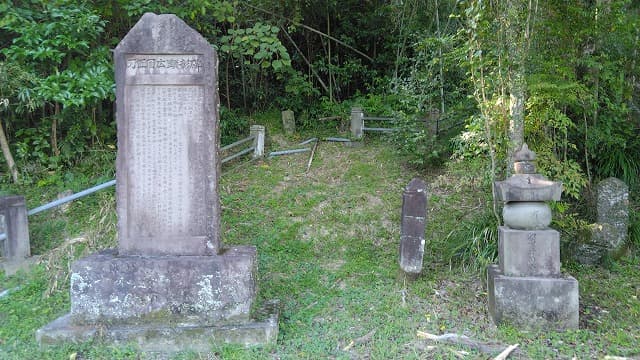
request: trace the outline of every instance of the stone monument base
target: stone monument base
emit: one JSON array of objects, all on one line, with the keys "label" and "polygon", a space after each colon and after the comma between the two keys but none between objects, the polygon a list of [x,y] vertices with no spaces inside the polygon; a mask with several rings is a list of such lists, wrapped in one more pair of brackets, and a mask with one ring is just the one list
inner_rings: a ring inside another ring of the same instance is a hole
[{"label": "stone monument base", "polygon": [[571,329],[577,329],[579,324],[579,292],[577,280],[571,276],[549,277],[524,277],[504,276],[497,265],[490,265],[487,270],[487,282],[489,297],[489,311],[495,323],[500,324],[504,323],[525,328],[540,329],[544,328],[560,330]]},{"label": "stone monument base", "polygon": [[144,351],[171,352],[182,350],[207,351],[213,343],[234,343],[247,345],[276,342],[278,330],[278,312],[276,303],[270,303],[258,313],[260,319],[251,319],[256,290],[256,248],[248,246],[238,246],[225,249],[218,255],[208,256],[119,256],[115,250],[106,250],[76,261],[72,266],[71,283],[71,312],[37,331],[36,338],[41,345],[67,341],[79,342],[93,339],[118,344],[135,343]]},{"label": "stone monument base", "polygon": [[36,339],[40,345],[47,345],[70,342],[82,342],[94,340],[117,345],[124,345],[131,344],[135,345],[142,351],[148,352],[171,353],[188,350],[204,353],[210,351],[212,346],[228,343],[248,346],[275,343],[278,335],[278,301],[267,303],[260,313],[259,318],[253,321],[217,326],[185,326],[168,324],[129,325],[115,324],[101,324],[79,325],[74,323],[70,314],[65,315],[48,324],[36,332]]},{"label": "stone monument base", "polygon": [[17,272],[22,271],[28,272],[36,264],[37,264],[40,258],[39,256],[32,256],[27,258],[21,259],[0,259],[0,271],[4,271],[5,276],[14,276]]}]

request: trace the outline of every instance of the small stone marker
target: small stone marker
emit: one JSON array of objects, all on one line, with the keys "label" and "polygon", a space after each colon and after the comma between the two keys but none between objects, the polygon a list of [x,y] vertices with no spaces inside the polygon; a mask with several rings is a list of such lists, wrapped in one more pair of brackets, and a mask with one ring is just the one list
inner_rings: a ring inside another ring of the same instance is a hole
[{"label": "small stone marker", "polygon": [[629,190],[627,185],[622,181],[616,178],[607,178],[599,183],[596,188],[597,196],[597,223],[591,224],[590,230],[586,235],[586,239],[577,246],[574,256],[577,261],[583,264],[596,264],[600,262],[606,254],[615,258],[621,255],[628,237],[629,215]]},{"label": "small stone marker", "polygon": [[296,128],[294,112],[290,110],[285,110],[287,111],[282,111],[281,115],[282,117],[283,128],[285,132],[287,135],[291,135],[295,133]]},{"label": "small stone marker", "polygon": [[220,162],[218,151],[217,55],[212,46],[199,34],[173,14],[158,15],[146,13],[115,49],[118,140],[117,179],[118,249],[103,251],[78,260],[71,267],[71,312],[39,330],[35,337],[42,344],[70,341],[83,341],[95,338],[114,343],[135,342],[142,350],[166,353],[183,350],[208,351],[212,343],[258,344],[276,341],[278,329],[276,308],[268,308],[266,321],[256,322],[249,317],[256,295],[256,249],[252,246],[220,247],[220,207],[218,189]]},{"label": "small stone marker", "polygon": [[350,124],[351,136],[355,139],[360,139],[363,137],[364,119],[364,113],[362,109],[354,106],[351,110]]},{"label": "small stone marker", "polygon": [[403,193],[403,200],[401,220],[400,254],[399,261],[401,269],[406,273],[416,275],[420,273],[422,269],[425,240],[425,227],[427,211],[427,189],[426,184],[422,179],[414,178],[408,184]]},{"label": "small stone marker", "polygon": [[499,227],[499,240],[498,245],[499,265],[490,265],[487,270],[487,280],[489,303],[489,311],[496,324],[506,323],[521,328],[553,329],[564,330],[578,327],[579,313],[579,298],[578,283],[575,278],[560,273],[560,257],[559,232],[547,227],[551,222],[551,211],[546,201],[559,200],[561,195],[561,183],[550,181],[535,172],[535,154],[524,144],[521,149],[514,154],[514,166],[515,174],[505,181],[493,183],[497,199],[505,202],[503,213],[504,226]]},{"label": "small stone marker", "polygon": [[264,157],[265,133],[265,127],[261,125],[252,125],[250,128],[250,135],[255,137],[254,142],[254,151],[253,158],[259,158]]},{"label": "small stone marker", "polygon": [[6,196],[0,198],[0,233],[5,233],[6,239],[0,241],[0,256],[10,261],[22,261],[30,256],[30,243],[28,225],[28,219],[25,200],[23,196]]}]

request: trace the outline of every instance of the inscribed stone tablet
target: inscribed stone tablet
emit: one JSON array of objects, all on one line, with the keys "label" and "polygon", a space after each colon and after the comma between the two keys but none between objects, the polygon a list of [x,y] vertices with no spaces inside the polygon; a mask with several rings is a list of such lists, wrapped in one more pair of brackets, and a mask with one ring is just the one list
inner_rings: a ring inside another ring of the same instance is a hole
[{"label": "inscribed stone tablet", "polygon": [[121,254],[160,255],[210,255],[219,252],[219,203],[217,191],[218,164],[217,151],[218,101],[216,87],[217,58],[213,48],[196,32],[174,15],[145,14],[118,46],[115,51],[116,67],[118,138],[117,188],[119,249]]}]

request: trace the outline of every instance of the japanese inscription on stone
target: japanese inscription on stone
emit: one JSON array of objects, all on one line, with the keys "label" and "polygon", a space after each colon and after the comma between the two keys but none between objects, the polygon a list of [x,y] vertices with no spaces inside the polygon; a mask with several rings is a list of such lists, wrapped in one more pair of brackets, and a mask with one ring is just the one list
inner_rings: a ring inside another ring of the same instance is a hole
[{"label": "japanese inscription on stone", "polygon": [[217,126],[218,122],[216,76],[217,58],[211,46],[198,34],[191,29],[176,32],[171,29],[170,22],[154,22],[149,15],[139,23],[115,49],[118,131],[117,197],[119,222],[119,249],[122,254],[195,255],[217,254],[219,247],[219,202],[217,192]]}]

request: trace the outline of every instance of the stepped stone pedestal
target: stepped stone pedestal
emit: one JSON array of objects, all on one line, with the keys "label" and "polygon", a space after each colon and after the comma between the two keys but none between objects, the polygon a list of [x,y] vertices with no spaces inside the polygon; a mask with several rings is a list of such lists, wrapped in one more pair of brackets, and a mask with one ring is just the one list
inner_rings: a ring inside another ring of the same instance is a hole
[{"label": "stepped stone pedestal", "polygon": [[143,350],[163,353],[187,350],[207,352],[214,343],[262,344],[276,341],[278,332],[277,302],[269,302],[256,311],[257,265],[256,247],[250,246],[221,246],[220,225],[218,134],[217,56],[213,47],[199,34],[174,15],[158,15],[146,13],[115,49],[118,140],[117,177],[118,248],[97,253],[76,261],[71,268],[71,312],[37,331],[36,338],[41,344],[94,339],[116,344],[133,343]]},{"label": "stepped stone pedestal", "polygon": [[577,328],[579,323],[579,290],[577,280],[570,276],[562,274],[560,270],[559,232],[548,227],[551,221],[550,210],[544,201],[559,200],[561,193],[561,184],[550,181],[535,173],[535,154],[525,146],[515,154],[515,174],[508,180],[494,183],[498,199],[506,202],[503,213],[505,225],[499,228],[499,264],[489,266],[487,270],[487,282],[489,298],[489,311],[496,324],[507,323],[520,328],[544,328],[560,330]]}]

